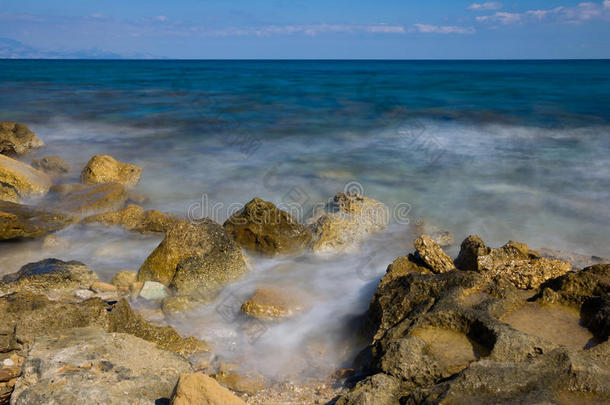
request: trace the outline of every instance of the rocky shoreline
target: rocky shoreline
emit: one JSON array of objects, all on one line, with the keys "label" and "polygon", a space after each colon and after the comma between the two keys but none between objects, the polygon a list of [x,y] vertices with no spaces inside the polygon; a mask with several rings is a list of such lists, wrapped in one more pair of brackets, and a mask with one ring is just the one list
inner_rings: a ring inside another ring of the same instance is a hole
[{"label": "rocky shoreline", "polygon": [[[359,194],[338,193],[305,224],[269,202],[255,197],[221,225],[210,219],[194,220],[139,206],[146,198],[133,192],[143,173],[142,168],[104,155],[94,155],[80,173],[80,183],[63,183],[72,167],[55,155],[23,163],[28,152],[45,144],[23,124],[1,122],[0,135],[0,244],[40,239],[43,246],[60,246],[64,242],[52,233],[70,226],[120,227],[129,232],[163,235],[163,239],[137,270],[116,272],[110,283],[101,282],[95,272],[84,263],[50,258],[29,264],[0,279],[0,404],[64,403],[283,404],[557,403],[602,403],[610,401],[610,260],[545,249],[534,250],[513,240],[498,248],[489,247],[479,236],[468,236],[461,244],[458,256],[453,259],[442,249],[455,243],[452,234],[421,223],[413,232],[413,251],[393,260],[377,287],[359,331],[367,346],[357,356],[352,367],[305,381],[269,381],[265,376],[223,360],[206,341],[178,334],[166,321],[208,304],[228,285],[241,279],[253,269],[249,256],[276,257],[297,256],[309,252],[327,257],[356,251],[367,238],[386,229],[390,218],[383,203]],[[239,305],[244,320],[275,324],[301,316],[309,310],[302,291],[281,284],[260,287]],[[257,333],[246,327],[243,333]]]}]

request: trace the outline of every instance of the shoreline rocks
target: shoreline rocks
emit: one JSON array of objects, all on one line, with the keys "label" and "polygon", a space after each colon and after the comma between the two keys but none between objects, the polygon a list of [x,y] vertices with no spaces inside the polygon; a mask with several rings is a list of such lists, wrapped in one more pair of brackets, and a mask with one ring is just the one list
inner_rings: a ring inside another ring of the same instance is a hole
[{"label": "shoreline rocks", "polygon": [[0,240],[8,240],[24,238],[39,238],[64,228],[76,222],[75,218],[66,214],[47,210],[36,207],[4,201],[0,201]]},{"label": "shoreline rocks", "polygon": [[53,178],[58,178],[64,175],[69,173],[71,169],[69,165],[61,157],[55,156],[48,156],[41,158],[32,160],[31,166],[40,171],[44,172],[48,175]]},{"label": "shoreline rocks", "polygon": [[136,205],[130,205],[119,211],[99,214],[87,217],[83,219],[82,223],[97,223],[109,226],[120,226],[127,230],[145,234],[164,233],[175,224],[183,219],[175,215],[161,212],[156,210],[145,210],[141,207]]},{"label": "shoreline rocks", "polygon": [[81,182],[87,185],[91,185],[107,183],[118,183],[128,187],[133,187],[138,184],[142,174],[142,168],[136,165],[120,162],[108,155],[94,155],[83,169],[81,173]]},{"label": "shoreline rocks", "polygon": [[20,199],[34,197],[40,197],[46,194],[51,186],[51,180],[45,173],[17,160],[11,158],[0,154],[0,200],[3,200],[17,203]]},{"label": "shoreline rocks", "polygon": [[265,321],[279,321],[296,315],[304,310],[303,298],[299,292],[293,289],[279,286],[273,287],[261,287],[257,288],[251,297],[242,304],[241,311],[245,314],[254,318]]},{"label": "shoreline rocks", "polygon": [[7,155],[22,155],[30,151],[31,149],[38,148],[44,145],[43,141],[41,140],[25,125],[13,122],[0,122],[0,154]]},{"label": "shoreline rocks", "polygon": [[49,201],[50,206],[57,211],[72,213],[81,217],[121,210],[124,206],[127,200],[127,192],[123,185],[116,183],[106,183],[89,186],[78,184],[65,184],[57,186],[53,186],[51,189],[54,199]]}]

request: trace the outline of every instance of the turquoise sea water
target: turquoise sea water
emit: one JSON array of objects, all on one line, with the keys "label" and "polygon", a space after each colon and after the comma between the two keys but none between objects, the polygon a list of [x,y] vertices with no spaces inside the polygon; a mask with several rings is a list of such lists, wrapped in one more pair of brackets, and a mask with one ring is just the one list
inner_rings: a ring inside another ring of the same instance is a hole
[{"label": "turquoise sea water", "polygon": [[[144,167],[144,176],[137,190],[151,197],[147,207],[224,220],[232,210],[256,196],[281,204],[298,204],[298,216],[305,222],[313,205],[346,188],[357,189],[389,205],[394,220],[387,232],[372,239],[355,254],[324,260],[307,255],[297,259],[255,260],[255,269],[247,279],[230,288],[217,302],[202,310],[200,319],[175,325],[226,347],[227,354],[243,336],[236,324],[220,317],[214,309],[234,291],[251,292],[259,283],[289,282],[314,294],[316,306],[302,318],[270,329],[251,346],[250,358],[274,371],[284,370],[282,361],[272,362],[281,350],[294,354],[306,339],[322,336],[333,342],[339,341],[351,316],[365,311],[377,279],[393,259],[410,251],[401,235],[419,217],[453,233],[459,242],[470,233],[480,234],[492,247],[514,239],[534,246],[610,257],[610,61],[49,61],[1,60],[0,65],[0,119],[27,123],[48,145],[23,160],[46,155],[62,155],[76,170],[66,181],[76,181],[80,169],[93,154],[105,153]],[[73,244],[69,249],[45,252],[35,244],[0,246],[3,257],[0,273],[15,271],[26,262],[51,256],[85,261],[107,280],[117,269],[137,269],[160,239],[133,235],[114,229],[84,229],[76,227],[59,233]],[[343,361],[339,355],[328,358],[328,365]],[[295,360],[287,354],[284,361],[293,365]],[[322,366],[307,363],[304,368]]]}]

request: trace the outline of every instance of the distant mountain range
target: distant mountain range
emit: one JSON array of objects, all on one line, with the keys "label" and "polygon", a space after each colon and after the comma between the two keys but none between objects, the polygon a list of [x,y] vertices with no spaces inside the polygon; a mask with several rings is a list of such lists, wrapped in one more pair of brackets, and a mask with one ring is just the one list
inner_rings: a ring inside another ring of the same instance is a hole
[{"label": "distant mountain range", "polygon": [[162,57],[146,53],[137,53],[121,54],[97,48],[93,48],[74,51],[48,50],[43,50],[30,46],[18,41],[8,38],[0,38],[0,59],[16,59],[20,58],[29,59],[165,59]]}]

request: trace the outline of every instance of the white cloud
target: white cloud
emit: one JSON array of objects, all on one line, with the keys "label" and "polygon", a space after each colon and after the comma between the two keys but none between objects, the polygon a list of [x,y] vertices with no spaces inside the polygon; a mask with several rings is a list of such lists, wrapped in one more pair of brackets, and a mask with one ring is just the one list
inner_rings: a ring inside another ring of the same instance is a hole
[{"label": "white cloud", "polygon": [[560,6],[552,9],[540,10],[529,10],[522,13],[517,13],[497,12],[491,15],[475,17],[477,21],[490,23],[511,24],[535,20],[536,21],[548,20],[551,21],[576,24],[586,21],[601,19],[610,20],[610,0],[604,0],[603,3],[591,2],[582,2],[575,6],[571,7]]},{"label": "white cloud", "polygon": [[[502,8],[503,7],[503,3],[499,2],[487,2],[483,3],[473,3],[466,9],[478,11],[489,10],[498,10]],[[610,0],[606,0],[606,1],[610,1]]]},{"label": "white cloud", "polygon": [[521,21],[522,15],[518,13],[501,12],[497,12],[492,15],[486,16],[476,16],[476,20],[480,22],[496,22],[502,24],[511,24]]},{"label": "white cloud", "polygon": [[154,19],[158,21],[163,22],[167,21],[167,17],[163,15],[160,15],[154,18]]},{"label": "white cloud", "polygon": [[448,26],[441,26],[422,24],[414,24],[415,30],[421,33],[449,34],[471,34],[475,33],[475,29],[472,27]]},{"label": "white cloud", "polygon": [[357,33],[386,34],[405,34],[407,31],[402,25],[379,24],[363,25],[337,24],[311,24],[309,25],[272,25],[254,28],[247,28],[231,27],[223,29],[213,30],[203,30],[202,34],[206,36],[243,36],[250,35],[261,36],[284,35],[295,35],[299,34],[311,36],[316,36],[321,34],[338,33],[352,34]]}]

